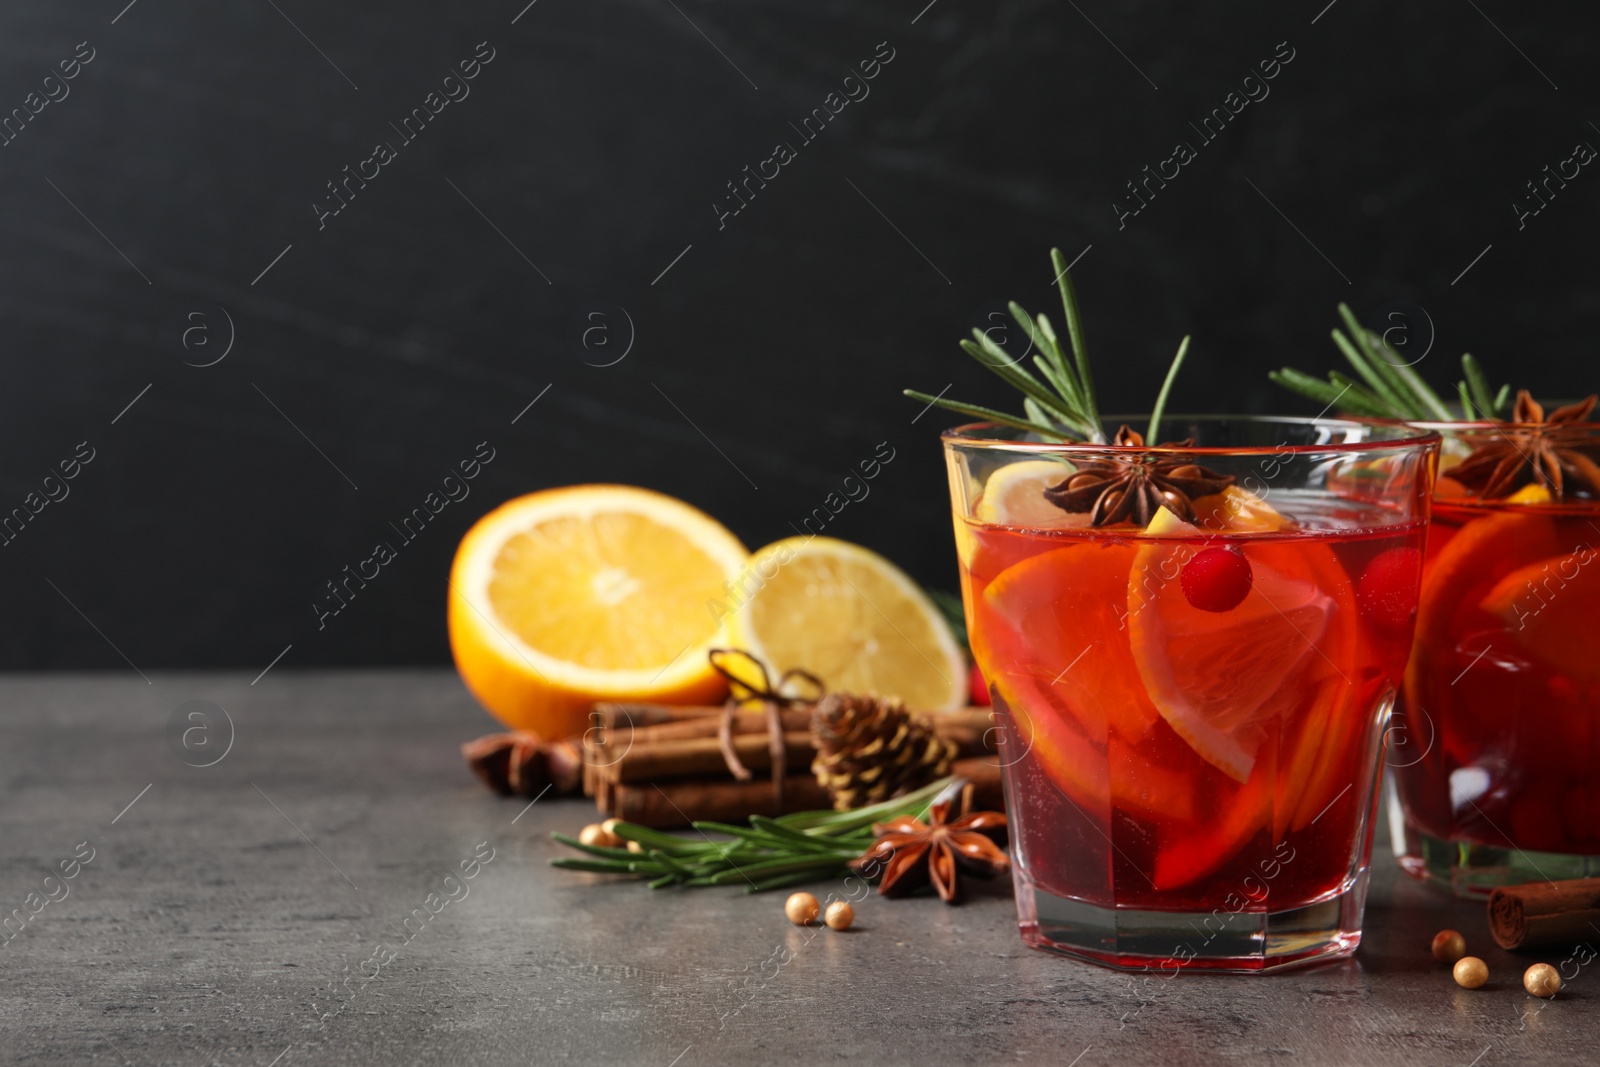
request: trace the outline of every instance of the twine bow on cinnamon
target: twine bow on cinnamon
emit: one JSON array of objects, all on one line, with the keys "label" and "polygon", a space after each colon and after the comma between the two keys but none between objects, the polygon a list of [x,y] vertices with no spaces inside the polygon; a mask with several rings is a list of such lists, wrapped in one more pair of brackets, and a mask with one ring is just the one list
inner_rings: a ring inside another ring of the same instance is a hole
[{"label": "twine bow on cinnamon", "polygon": [[[731,694],[724,706],[718,733],[719,746],[730,773],[739,781],[751,781],[752,773],[739,759],[732,742],[734,714],[738,706],[751,700],[759,700],[766,715],[771,768],[776,812],[782,812],[786,769],[784,731],[780,710],[794,705],[816,703],[825,694],[826,686],[815,674],[799,668],[791,668],[780,675],[775,683],[766,664],[746,650],[730,648],[709,649],[708,657],[712,667],[729,682]],[[804,682],[811,692],[795,692],[792,682]],[[742,677],[731,664],[737,660],[747,667]],[[759,681],[746,680],[752,675],[759,675]]]}]

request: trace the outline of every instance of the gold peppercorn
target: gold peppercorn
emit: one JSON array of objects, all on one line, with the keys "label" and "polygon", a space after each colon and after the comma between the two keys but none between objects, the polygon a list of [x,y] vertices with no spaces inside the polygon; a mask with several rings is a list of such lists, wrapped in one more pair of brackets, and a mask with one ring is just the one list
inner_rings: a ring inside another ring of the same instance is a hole
[{"label": "gold peppercorn", "polygon": [[808,925],[817,919],[821,908],[816,898],[812,894],[804,892],[798,892],[791,895],[787,900],[785,906],[785,913],[789,921],[797,925]]},{"label": "gold peppercorn", "polygon": [[634,853],[643,853],[645,850],[641,844],[635,840],[627,840],[626,847],[628,851]]},{"label": "gold peppercorn", "polygon": [[826,911],[824,921],[829,928],[836,931],[842,931],[847,929],[852,925],[854,918],[853,907],[846,901],[835,901],[829,905]]},{"label": "gold peppercorn", "polygon": [[1464,937],[1455,930],[1446,929],[1438,932],[1434,937],[1431,944],[1431,952],[1436,960],[1453,965],[1467,954]]},{"label": "gold peppercorn", "polygon": [[1462,988],[1475,989],[1482,987],[1488,980],[1488,967],[1482,959],[1472,956],[1464,956],[1454,964],[1453,978]]},{"label": "gold peppercorn", "polygon": [[1545,962],[1531,965],[1526,971],[1523,978],[1524,987],[1529,994],[1544,998],[1554,997],[1560,989],[1562,984],[1560,976],[1555,968]]},{"label": "gold peppercorn", "polygon": [[622,839],[612,832],[603,824],[589,824],[580,832],[579,840],[582,844],[594,847],[620,848],[623,844]]}]

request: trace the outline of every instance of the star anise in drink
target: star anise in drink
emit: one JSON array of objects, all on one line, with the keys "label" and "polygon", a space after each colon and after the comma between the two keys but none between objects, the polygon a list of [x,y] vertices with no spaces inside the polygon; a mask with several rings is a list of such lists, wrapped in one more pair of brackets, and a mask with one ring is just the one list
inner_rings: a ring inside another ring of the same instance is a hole
[{"label": "star anise in drink", "polygon": [[848,865],[859,874],[879,878],[879,893],[891,897],[904,895],[931,883],[942,900],[953,904],[959,899],[958,872],[963,870],[976,877],[990,879],[1009,870],[1009,859],[1003,848],[1008,828],[1005,814],[994,812],[976,812],[949,819],[957,797],[948,789],[929,806],[929,824],[908,816],[872,826],[877,839],[871,848]]},{"label": "star anise in drink", "polygon": [[1595,458],[1600,452],[1600,433],[1587,421],[1599,398],[1594,394],[1580,402],[1558,408],[1546,417],[1543,407],[1524,389],[1517,394],[1511,424],[1493,429],[1492,435],[1447,474],[1481,499],[1505,497],[1530,484],[1544,485],[1556,501],[1571,496],[1600,497],[1600,467]]},{"label": "star anise in drink", "polygon": [[[1128,520],[1147,526],[1159,508],[1164,507],[1185,521],[1194,522],[1193,500],[1219,492],[1234,482],[1234,477],[1211,471],[1182,456],[1136,455],[1079,462],[1077,471],[1043,493],[1048,501],[1068,512],[1089,512],[1092,526],[1102,526]],[[1116,446],[1144,447],[1143,436],[1124,424],[1113,439]],[[1160,448],[1179,449],[1193,447],[1193,439],[1163,444]]]}]

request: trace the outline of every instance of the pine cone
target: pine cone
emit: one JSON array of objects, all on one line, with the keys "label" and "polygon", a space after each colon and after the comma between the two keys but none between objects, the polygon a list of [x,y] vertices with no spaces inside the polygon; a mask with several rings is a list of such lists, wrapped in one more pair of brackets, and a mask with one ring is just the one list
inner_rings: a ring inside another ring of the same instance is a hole
[{"label": "pine cone", "polygon": [[820,784],[828,790],[836,810],[845,811],[871,804],[919,787],[948,774],[957,750],[956,742],[938,737],[927,719],[914,719],[896,699],[883,700],[870,695],[830,693],[819,702],[812,717],[812,734],[817,753],[812,768]]}]

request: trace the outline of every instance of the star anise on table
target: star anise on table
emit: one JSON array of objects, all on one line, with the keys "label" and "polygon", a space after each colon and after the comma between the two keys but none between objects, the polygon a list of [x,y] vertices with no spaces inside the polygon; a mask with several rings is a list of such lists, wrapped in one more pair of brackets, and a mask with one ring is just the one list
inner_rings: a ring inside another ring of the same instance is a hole
[{"label": "star anise on table", "polygon": [[1484,500],[1506,496],[1529,484],[1543,484],[1557,501],[1571,495],[1600,496],[1600,466],[1595,457],[1600,451],[1600,433],[1587,421],[1600,397],[1592,395],[1580,402],[1558,408],[1546,417],[1543,407],[1524,389],[1517,394],[1510,426],[1493,430],[1493,436],[1471,452],[1462,462],[1445,473]]},{"label": "star anise on table", "polygon": [[989,879],[1009,870],[1009,859],[1003,847],[1007,832],[1006,815],[995,812],[976,812],[949,819],[957,797],[948,789],[930,805],[928,824],[907,815],[872,827],[878,840],[862,855],[848,864],[854,871],[867,877],[878,876],[880,894],[891,897],[904,895],[931,883],[942,900],[953,905],[959,899],[958,871],[964,870],[972,876]]},{"label": "star anise on table", "polygon": [[[1194,522],[1193,500],[1220,492],[1235,481],[1234,476],[1216,473],[1181,456],[1138,455],[1080,462],[1077,471],[1057,485],[1043,491],[1048,502],[1069,512],[1089,512],[1091,524],[1096,527],[1130,520],[1146,526],[1162,506],[1185,521]],[[1143,436],[1124,424],[1113,439],[1116,446],[1144,447]],[[1175,449],[1193,447],[1192,439],[1157,446]]]}]

